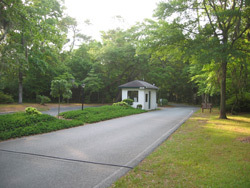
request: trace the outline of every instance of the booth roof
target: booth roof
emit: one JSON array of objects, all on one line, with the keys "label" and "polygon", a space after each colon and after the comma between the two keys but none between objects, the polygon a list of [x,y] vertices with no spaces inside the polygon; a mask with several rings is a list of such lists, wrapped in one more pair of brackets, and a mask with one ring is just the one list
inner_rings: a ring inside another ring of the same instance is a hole
[{"label": "booth roof", "polygon": [[125,84],[119,86],[119,88],[138,88],[143,87],[147,89],[159,89],[159,88],[153,85],[148,83],[148,82],[138,80],[134,80],[134,81],[129,82]]}]

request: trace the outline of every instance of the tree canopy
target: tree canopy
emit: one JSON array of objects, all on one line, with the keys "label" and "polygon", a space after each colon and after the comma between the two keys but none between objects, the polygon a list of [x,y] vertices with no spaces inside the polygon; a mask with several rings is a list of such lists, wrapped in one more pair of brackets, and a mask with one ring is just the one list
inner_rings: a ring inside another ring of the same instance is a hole
[{"label": "tree canopy", "polygon": [[[51,83],[55,84],[53,80],[64,80],[67,84],[68,91],[64,96],[64,100],[70,98],[72,93],[71,102],[81,102],[81,83],[86,84],[85,91],[85,101],[91,103],[112,102],[121,100],[121,92],[117,86],[136,79],[143,80],[159,86],[158,98],[163,98],[175,102],[186,102],[196,104],[203,102],[204,98],[209,99],[216,105],[220,105],[220,118],[226,118],[226,111],[235,112],[250,111],[250,79],[249,75],[250,67],[250,44],[250,6],[248,1],[240,0],[230,0],[226,1],[216,0],[203,0],[179,1],[171,0],[159,3],[154,14],[155,20],[145,19],[143,23],[138,23],[128,29],[119,28],[102,32],[102,41],[97,41],[81,33],[76,20],[65,14],[62,0],[0,0],[0,93],[9,99],[13,98],[17,102],[34,102],[38,96],[58,97],[51,89]],[[86,24],[90,24],[87,19]]]}]

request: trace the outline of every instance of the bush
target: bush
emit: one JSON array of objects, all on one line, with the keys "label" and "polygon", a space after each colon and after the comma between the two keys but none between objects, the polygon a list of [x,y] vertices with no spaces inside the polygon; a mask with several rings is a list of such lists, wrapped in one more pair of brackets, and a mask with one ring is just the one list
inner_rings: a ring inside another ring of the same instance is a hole
[{"label": "bush", "polygon": [[13,103],[14,101],[12,96],[7,94],[4,94],[4,93],[0,91],[0,103],[5,103],[5,104],[9,103]]},{"label": "bush", "polygon": [[60,113],[64,118],[68,119],[72,119],[81,121],[86,123],[90,123],[97,122],[110,119],[124,116],[141,113],[146,112],[145,110],[137,109],[131,107],[127,104],[128,107],[126,107],[118,105],[117,106],[115,102],[115,105],[110,106],[106,106],[91,108],[87,108],[83,110],[79,110],[64,112]]},{"label": "bush", "polygon": [[142,109],[142,105],[140,104],[138,104],[137,107],[137,109]]},{"label": "bush", "polygon": [[44,104],[47,103],[51,101],[51,99],[49,97],[41,95],[38,95],[37,98],[38,102],[42,105],[46,105]]},{"label": "bush", "polygon": [[145,110],[135,109],[131,107],[125,108],[122,106],[104,106],[100,107],[87,108],[83,110],[78,110],[60,113],[64,118],[71,119],[70,121],[68,120],[57,119],[57,118],[46,114],[36,115],[30,115],[37,111],[35,108],[30,107],[26,108],[26,113],[22,112],[17,113],[0,115],[0,140],[5,140],[10,138],[14,138],[18,137],[44,133],[53,131],[77,126],[82,125],[86,122],[87,123],[91,123],[114,118],[135,114],[146,112]]},{"label": "bush", "polygon": [[122,101],[121,102],[113,103],[112,106],[118,106],[129,107],[131,106],[127,103]]},{"label": "bush", "polygon": [[244,93],[240,98],[239,96],[238,101],[235,95],[226,100],[226,109],[227,111],[232,113],[243,112],[250,112],[250,93]]},{"label": "bush", "polygon": [[39,112],[36,108],[31,107],[27,107],[26,109],[25,107],[25,112],[30,115],[40,115],[43,113]]},{"label": "bush", "polygon": [[5,140],[11,138],[13,138],[35,134],[39,134],[49,132],[56,130],[73,127],[76,126],[81,125],[84,123],[81,121],[75,120],[71,121],[61,120],[54,117],[46,114],[42,114],[38,116],[36,116],[30,115],[26,113],[21,112],[19,113],[8,114],[2,115],[0,117],[0,140]]},{"label": "bush", "polygon": [[168,105],[168,100],[166,99],[160,99],[159,98],[158,103],[160,106],[164,106]]},{"label": "bush", "polygon": [[133,99],[125,99],[121,102],[125,102],[130,105],[133,105],[133,101],[134,103]]}]

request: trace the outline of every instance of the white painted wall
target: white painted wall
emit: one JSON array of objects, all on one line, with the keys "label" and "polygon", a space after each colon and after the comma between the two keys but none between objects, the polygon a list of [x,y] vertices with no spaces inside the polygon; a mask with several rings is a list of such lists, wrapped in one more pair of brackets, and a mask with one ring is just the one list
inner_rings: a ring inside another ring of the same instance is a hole
[{"label": "white painted wall", "polygon": [[[144,94],[145,98],[144,99],[144,109],[147,110],[155,109],[157,108],[157,94],[156,90],[152,89],[145,89]],[[146,94],[148,95],[148,99],[146,103]],[[150,102],[150,109],[149,108],[149,100]],[[148,93],[152,92],[151,93],[151,94]],[[150,100],[149,98],[150,96]]]},{"label": "white painted wall", "polygon": [[156,90],[151,90],[151,109],[156,109],[157,107],[157,94]]},{"label": "white painted wall", "polygon": [[122,100],[127,99],[128,98],[127,93],[128,95],[128,90],[126,89],[122,89]]},{"label": "white painted wall", "polygon": [[[152,89],[138,89],[130,88],[132,89],[126,88],[122,88],[122,100],[123,100],[128,98],[128,91],[138,91],[138,102],[133,102],[133,103],[132,107],[137,108],[137,105],[140,104],[142,105],[142,109],[148,110],[155,109],[157,108],[157,95],[156,90]],[[149,98],[149,91],[151,91],[151,108],[149,109],[149,99],[148,97],[148,102],[146,102],[146,95],[147,93]]]}]

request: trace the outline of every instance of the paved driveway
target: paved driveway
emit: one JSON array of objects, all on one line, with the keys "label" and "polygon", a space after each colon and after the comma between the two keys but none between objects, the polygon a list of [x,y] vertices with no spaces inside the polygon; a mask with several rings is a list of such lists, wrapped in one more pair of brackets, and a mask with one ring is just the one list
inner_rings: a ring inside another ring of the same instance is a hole
[{"label": "paved driveway", "polygon": [[[81,110],[82,108],[82,106],[73,106],[68,107],[60,107],[60,113],[63,112],[75,110]],[[43,111],[42,113],[44,114],[48,114],[52,116],[57,116],[58,114],[58,107],[55,107],[51,108],[51,109],[47,111]],[[84,108],[92,107],[96,107],[101,106],[103,105],[88,106],[90,105],[86,106],[85,104]]]},{"label": "paved driveway", "polygon": [[69,129],[62,130],[50,133],[6,141],[0,143],[0,187],[3,188],[67,188],[77,188],[108,187],[116,180],[140,162],[160,144],[184,122],[197,109],[189,107],[178,107],[174,108],[167,108],[162,110],[110,120]]}]

